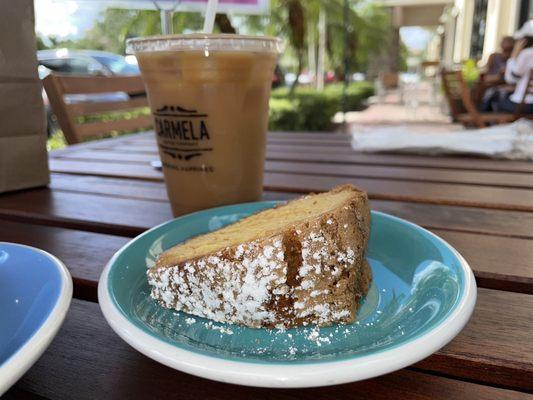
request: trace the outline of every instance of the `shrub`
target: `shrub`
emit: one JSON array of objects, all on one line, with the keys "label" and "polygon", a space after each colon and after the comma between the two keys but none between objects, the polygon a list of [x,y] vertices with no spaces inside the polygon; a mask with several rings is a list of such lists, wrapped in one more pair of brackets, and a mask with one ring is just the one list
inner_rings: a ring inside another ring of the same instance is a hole
[{"label": "shrub", "polygon": [[289,128],[292,127],[300,127],[302,124],[302,119],[295,101],[284,98],[271,98],[269,104],[270,109],[269,112],[269,130],[298,130],[298,128]]},{"label": "shrub", "polygon": [[[282,86],[272,90],[271,95],[270,97],[274,99],[285,99],[289,97],[290,92],[290,88],[286,86]],[[302,90],[301,88],[297,88],[296,92]]]},{"label": "shrub", "polygon": [[336,101],[326,94],[312,90],[302,90],[297,92],[294,96],[289,97],[288,95],[284,97],[277,94],[271,98],[270,103],[269,130],[274,130],[297,131],[303,130],[310,131],[321,131],[331,129],[331,120],[337,110],[337,105]]},{"label": "shrub", "polygon": [[[374,94],[374,85],[369,82],[356,82],[348,85],[346,92],[346,111],[357,111],[361,109],[364,101],[366,99]],[[343,83],[335,83],[326,86],[324,91],[337,99],[339,104],[339,111],[342,111]]]},{"label": "shrub", "polygon": [[[269,128],[271,130],[302,131],[322,131],[331,129],[331,121],[336,112],[342,110],[342,95],[343,85],[338,83],[327,85],[324,90],[320,92],[310,87],[297,87],[295,91],[291,96],[289,87],[282,87],[274,90],[271,94]],[[374,93],[373,85],[368,82],[357,82],[349,85],[346,92],[346,98],[347,112],[361,109],[363,101]]]},{"label": "shrub", "polygon": [[323,131],[331,129],[332,123],[331,121],[336,112],[339,110],[336,98],[326,93],[314,91],[309,91],[309,93],[305,93],[301,92],[298,97],[299,112],[303,120],[302,125],[298,130]]}]

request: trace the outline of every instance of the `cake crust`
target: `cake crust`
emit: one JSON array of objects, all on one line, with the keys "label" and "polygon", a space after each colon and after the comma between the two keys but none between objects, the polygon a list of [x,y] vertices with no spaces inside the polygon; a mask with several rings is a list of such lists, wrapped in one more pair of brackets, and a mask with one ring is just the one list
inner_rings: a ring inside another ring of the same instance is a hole
[{"label": "cake crust", "polygon": [[148,281],[152,287],[151,296],[163,306],[217,321],[244,325],[255,328],[266,327],[287,328],[311,324],[323,326],[339,323],[349,323],[355,320],[359,300],[367,293],[371,280],[371,271],[364,257],[369,236],[370,214],[366,193],[348,185],[335,188],[330,192],[349,191],[351,195],[340,206],[315,218],[296,223],[272,235],[230,247],[196,258],[176,263],[176,253],[171,249],[160,256],[155,265],[147,271]]}]

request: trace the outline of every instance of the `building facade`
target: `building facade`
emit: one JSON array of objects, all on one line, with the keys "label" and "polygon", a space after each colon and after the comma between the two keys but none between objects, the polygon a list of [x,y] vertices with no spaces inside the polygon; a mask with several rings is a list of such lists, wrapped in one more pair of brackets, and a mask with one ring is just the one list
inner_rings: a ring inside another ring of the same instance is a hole
[{"label": "building facade", "polygon": [[527,20],[533,18],[533,0],[383,0],[384,5],[391,8],[393,23],[395,27],[410,26],[436,27],[436,35],[428,48],[428,58],[440,60],[443,64],[448,65],[459,63],[471,58],[483,62],[487,59],[489,55],[498,49],[501,38],[507,35],[511,35]]}]

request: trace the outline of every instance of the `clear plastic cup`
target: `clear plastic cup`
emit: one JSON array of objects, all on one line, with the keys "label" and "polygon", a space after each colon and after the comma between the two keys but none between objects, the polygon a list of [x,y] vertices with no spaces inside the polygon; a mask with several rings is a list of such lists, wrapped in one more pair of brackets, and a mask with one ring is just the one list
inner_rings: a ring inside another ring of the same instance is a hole
[{"label": "clear plastic cup", "polygon": [[136,55],[145,84],[152,113],[168,195],[175,215],[226,204],[254,201],[261,199],[268,118],[268,103],[275,64],[284,47],[282,41],[276,38],[233,35],[200,35],[196,34],[152,37],[127,40],[127,51]]}]

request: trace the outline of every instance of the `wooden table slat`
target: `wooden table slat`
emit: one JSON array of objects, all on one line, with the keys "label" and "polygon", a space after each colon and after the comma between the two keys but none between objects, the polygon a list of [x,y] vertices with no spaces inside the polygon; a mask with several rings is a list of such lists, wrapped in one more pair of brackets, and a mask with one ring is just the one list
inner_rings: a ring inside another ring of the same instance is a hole
[{"label": "wooden table slat", "polygon": [[267,150],[267,159],[275,161],[291,161],[295,162],[302,161],[330,164],[373,165],[432,168],[443,168],[453,170],[470,170],[491,171],[529,173],[533,173],[533,163],[526,161],[494,160],[483,158],[468,158],[464,157],[409,155],[405,154],[366,153],[348,152],[344,153],[334,152],[324,152],[313,149],[305,149],[283,145],[268,145]]},{"label": "wooden table slat", "polygon": [[55,155],[53,152],[50,157],[54,159],[66,160],[95,161],[120,162],[126,164],[131,164],[129,163],[148,165],[153,161],[159,161],[159,155],[155,153],[126,152],[114,150],[107,150],[81,149],[76,151]]},{"label": "wooden table slat", "polygon": [[266,172],[264,180],[264,187],[268,190],[292,191],[298,193],[302,193],[326,191],[337,185],[350,183],[366,191],[370,199],[385,200],[393,200],[446,205],[458,205],[483,208],[490,208],[506,210],[514,210],[533,211],[533,191],[525,189],[516,189],[467,185],[445,184],[391,180],[325,176],[321,175],[301,175],[282,173]]},{"label": "wooden table slat", "polygon": [[[170,208],[164,200],[164,190],[150,182],[133,181],[107,178],[83,177],[72,177],[72,184],[62,184],[60,180],[56,181],[53,174],[51,186],[55,189],[67,188],[67,192],[60,190],[38,189],[22,191],[4,195],[0,202],[0,215],[8,218],[12,216],[50,220],[65,218],[82,224],[86,221],[102,221],[112,225],[126,225],[146,229],[171,217]],[[514,237],[533,238],[533,213],[528,212],[481,209],[470,207],[439,205],[394,201],[372,200],[371,204],[374,209],[407,219],[430,229],[440,229]],[[151,210],[154,215],[136,217],[139,213],[131,210],[137,203],[141,210]],[[131,192],[140,193],[141,198],[138,203]],[[297,196],[292,192],[289,196]],[[283,197],[290,194],[282,194]],[[79,207],[76,203],[84,206]]]},{"label": "wooden table slat", "polygon": [[10,389],[2,396],[2,400],[46,400],[47,398],[31,392],[24,390],[17,386],[15,386]]},{"label": "wooden table slat", "polygon": [[[509,236],[533,238],[533,214],[529,212],[478,209],[470,207],[452,206],[373,200],[372,204],[379,210],[411,220],[426,227]],[[155,181],[129,180],[129,179],[60,174],[52,174],[50,188],[54,190],[66,190],[80,193],[105,195],[107,197],[121,197],[168,202],[165,188],[163,182]],[[279,192],[271,192],[265,191],[264,199],[285,199],[297,197],[299,193]],[[50,195],[49,191],[44,190],[41,194],[45,203]],[[9,195],[16,197],[21,194],[17,193]]]},{"label": "wooden table slat", "polygon": [[533,241],[526,239],[522,239],[457,232],[434,229],[432,231],[448,242],[460,252],[470,265],[474,272],[479,287],[519,292],[533,294]]},{"label": "wooden table slat", "polygon": [[[348,144],[340,147],[332,146],[306,146],[304,142],[296,145],[267,142],[267,159],[285,161],[306,161],[322,163],[342,163],[399,166],[418,166],[426,168],[468,169],[505,172],[509,171],[527,173],[533,172],[533,163],[527,161],[505,160],[495,160],[479,157],[426,156],[420,155],[379,153],[356,153]],[[134,143],[127,145],[110,141],[99,145],[90,146],[94,151],[111,151],[134,153],[136,152],[157,155],[157,147],[155,143]]]},{"label": "wooden table slat", "polygon": [[[268,139],[281,140],[291,140],[298,139],[302,141],[315,140],[333,142],[351,142],[351,135],[346,133],[338,132],[313,132],[281,131],[274,131],[267,134]],[[148,141],[155,139],[153,131],[148,131],[126,136],[120,136],[115,139],[124,138],[124,141],[128,143],[145,143]]]},{"label": "wooden table slat", "polygon": [[271,172],[279,172],[340,177],[378,178],[389,179],[438,183],[455,183],[475,185],[527,188],[533,188],[533,176],[521,173],[467,170],[450,171],[449,169],[435,168],[430,169],[418,167],[395,167],[372,165],[360,165],[356,166],[340,164],[332,165],[309,162],[283,162],[266,160],[265,170]]},{"label": "wooden table slat", "polygon": [[145,200],[78,193],[38,189],[18,192],[2,198],[0,202],[0,218],[10,220],[57,226],[96,232],[103,232],[116,235],[133,236],[137,235],[149,228],[173,218],[169,203],[165,203]]},{"label": "wooden table slat", "polygon": [[533,307],[533,296],[502,291],[485,289],[478,289],[478,297],[473,316],[463,331],[449,344],[435,354],[415,365],[421,369],[428,370],[502,386],[518,388],[533,393],[533,342],[530,337],[533,330],[533,320],[531,311]]},{"label": "wooden table slat", "polygon": [[[372,204],[378,209],[413,221],[426,227],[510,236],[533,238],[533,213],[527,212],[478,209],[469,207],[437,205],[391,201],[372,200]],[[119,178],[62,174],[52,174],[50,188],[54,190],[66,190],[80,193],[104,195],[108,197],[124,197],[167,202],[166,190],[162,182],[152,181],[134,180]],[[266,192],[264,194],[265,199],[285,199],[297,197],[299,193],[279,192]],[[45,199],[51,194],[44,190],[42,195]],[[18,194],[13,194],[9,196],[18,196]]]},{"label": "wooden table slat", "polygon": [[[13,193],[8,196],[4,196],[0,202],[0,218],[6,220],[17,221],[76,229],[94,232],[100,232],[124,236],[135,236],[154,226],[173,218],[170,206],[167,201],[141,199],[124,196],[109,196],[82,191],[78,192],[46,189],[35,189]],[[265,192],[264,200],[280,200],[286,198],[286,194],[273,192]]]},{"label": "wooden table slat", "polygon": [[403,218],[430,229],[438,228],[448,230],[526,238],[533,239],[533,213],[527,212],[500,210],[493,210],[470,207],[439,205],[393,201],[370,200],[372,209],[388,213]]},{"label": "wooden table slat", "polygon": [[78,193],[93,194],[103,195],[107,197],[123,197],[132,199],[149,200],[168,203],[168,198],[165,185],[162,181],[134,180],[123,178],[119,178],[103,177],[87,175],[75,175],[59,173],[52,173],[49,188],[53,191],[70,191]]},{"label": "wooden table slat", "polygon": [[[326,191],[337,185],[351,183],[367,191],[370,198],[379,199],[387,199],[437,204],[462,205],[477,207],[516,210],[533,211],[533,190],[523,189],[442,183],[404,181],[388,179],[372,179],[356,177],[350,177],[328,176],[316,174],[312,175],[304,175],[291,173],[265,172],[265,190],[302,193]],[[50,159],[50,170],[56,172],[115,177],[124,177],[148,180],[163,180],[163,174],[149,165],[135,165],[115,163],[109,163],[101,161],[80,161],[60,159]]]},{"label": "wooden table slat", "polygon": [[148,164],[131,164],[117,163],[105,161],[84,161],[61,159],[50,159],[49,165],[52,172],[56,172],[95,176],[120,177],[134,179],[150,180],[159,181],[163,181],[163,176],[162,172],[154,168]]},{"label": "wooden table slat", "polygon": [[[432,156],[401,154],[369,153],[360,153],[352,151],[346,144],[348,151],[341,153],[337,151],[322,151],[322,148],[307,148],[304,140],[300,140],[297,145],[292,145],[275,143],[270,139],[283,135],[292,135],[292,133],[281,133],[273,132],[268,135],[267,158],[271,160],[288,161],[304,161],[335,164],[340,163],[392,166],[415,166],[425,168],[465,169],[470,170],[532,173],[533,169],[533,163],[528,161],[504,160],[459,156]],[[111,151],[131,153],[150,154],[157,155],[157,149],[152,131],[138,134],[85,143],[54,151],[51,157],[58,157],[89,149],[97,151]],[[341,137],[341,141],[345,141],[345,135],[332,135]],[[293,138],[300,138],[305,137],[299,134]]]},{"label": "wooden table slat", "polygon": [[[269,172],[283,172],[312,175],[319,175],[343,177],[378,178],[439,183],[456,183],[476,185],[512,187],[519,188],[533,188],[533,178],[528,174],[512,172],[504,172],[469,170],[457,170],[451,173],[449,169],[440,168],[406,167],[396,167],[373,165],[359,165],[355,167],[349,164],[329,164],[309,162],[295,162],[266,160],[265,170]],[[105,161],[106,165],[117,164],[127,167],[131,164],[141,166],[140,171],[154,170],[150,163],[159,159],[157,155],[141,153],[128,153],[113,151],[105,151],[88,150],[75,152],[63,156],[59,162],[54,159],[53,164],[61,166],[63,161],[100,162]],[[134,173],[138,167],[132,166]]]},{"label": "wooden table slat", "polygon": [[[49,188],[53,190],[66,191],[70,191],[80,193],[105,195],[111,197],[124,197],[133,199],[150,200],[168,203],[168,198],[164,183],[159,181],[138,180],[134,180],[119,178],[109,178],[86,175],[74,175],[58,173],[52,173]],[[299,197],[299,194],[275,191],[275,192],[263,191],[263,200],[285,200],[292,198]]]}]

